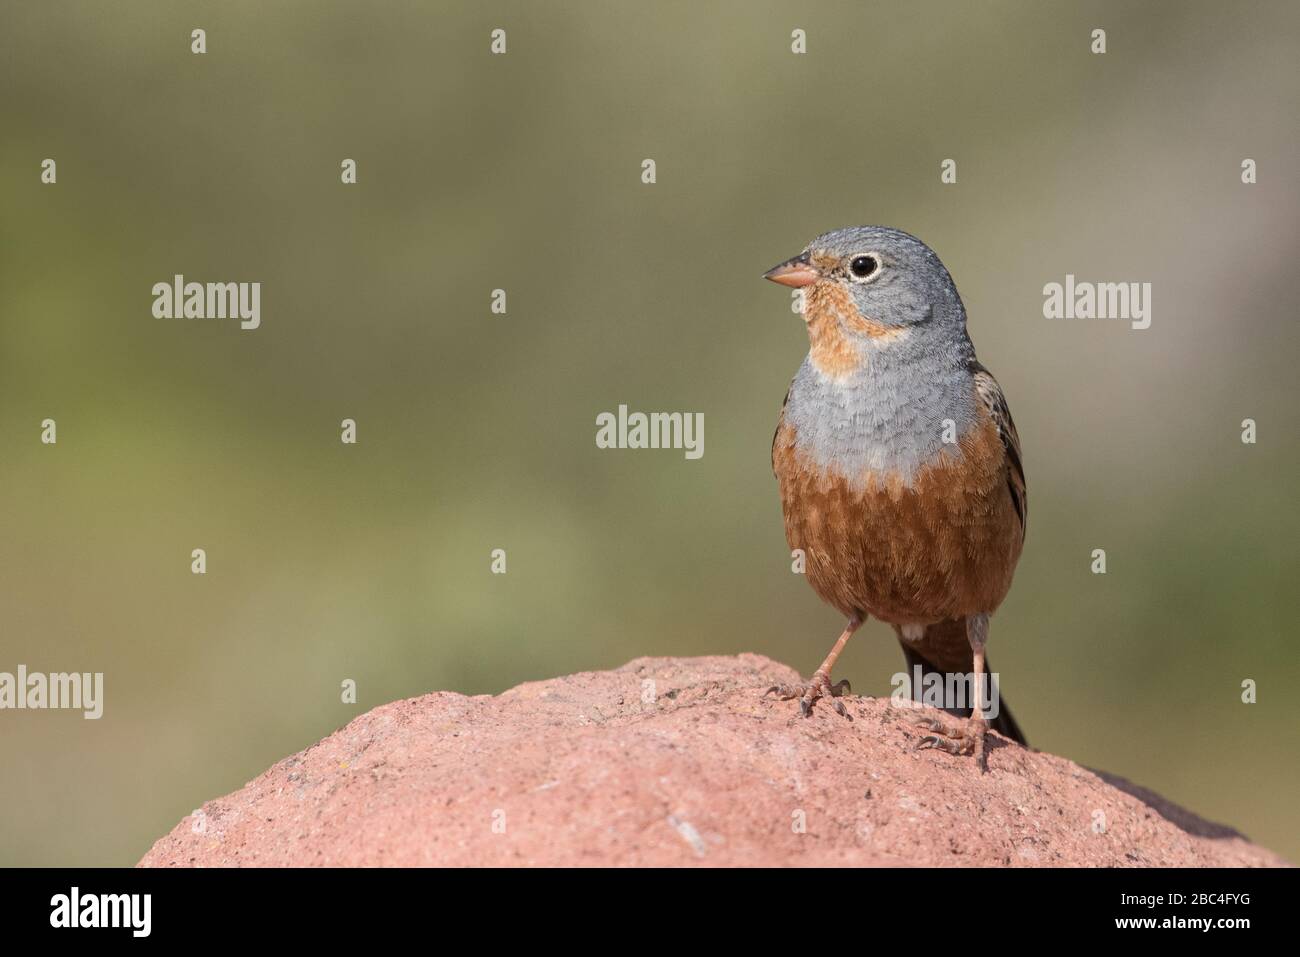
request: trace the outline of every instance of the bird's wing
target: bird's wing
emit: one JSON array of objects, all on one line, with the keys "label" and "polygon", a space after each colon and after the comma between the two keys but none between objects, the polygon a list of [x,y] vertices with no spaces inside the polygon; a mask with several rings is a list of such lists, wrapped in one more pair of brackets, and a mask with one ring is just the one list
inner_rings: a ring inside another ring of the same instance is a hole
[{"label": "bird's wing", "polygon": [[1022,463],[1019,437],[1002,389],[989,371],[976,361],[973,366],[975,388],[978,396],[990,412],[1004,447],[1008,464],[1008,486],[1021,526],[1023,539],[1026,526],[1027,512],[1027,487]]},{"label": "bird's wing", "polygon": [[773,438],[771,453],[771,458],[774,475],[776,472],[775,454],[776,448],[776,443],[781,431],[784,421],[785,410],[788,403],[791,391],[793,387],[793,382],[791,386],[787,391],[785,398],[783,400],[781,411]]}]

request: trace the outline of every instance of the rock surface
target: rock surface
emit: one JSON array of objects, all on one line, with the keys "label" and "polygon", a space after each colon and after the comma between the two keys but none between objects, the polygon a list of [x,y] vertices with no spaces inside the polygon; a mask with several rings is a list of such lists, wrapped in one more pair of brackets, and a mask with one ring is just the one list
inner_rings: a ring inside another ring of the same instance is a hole
[{"label": "rock surface", "polygon": [[144,856],[141,866],[325,865],[641,865],[1270,866],[1286,863],[1228,828],[1208,822],[1118,778],[990,736],[989,773],[980,776],[971,760],[913,748],[921,733],[887,699],[846,698],[852,722],[822,704],[805,720],[795,703],[761,697],[771,683],[799,680],[791,669],[758,655],[734,658],[638,659],[613,672],[585,673],[522,685],[497,696],[469,697],[443,692],[379,706],[305,751],[283,760],[234,794],[204,804],[201,834],[187,817]]}]

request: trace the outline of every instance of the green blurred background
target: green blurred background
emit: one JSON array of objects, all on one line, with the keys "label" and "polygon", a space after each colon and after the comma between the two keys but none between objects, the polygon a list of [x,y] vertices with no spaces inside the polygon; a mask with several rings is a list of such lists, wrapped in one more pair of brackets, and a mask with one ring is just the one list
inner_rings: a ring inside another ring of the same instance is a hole
[{"label": "green blurred background", "polygon": [[[1034,745],[1134,779],[1297,860],[1300,762],[1296,474],[1297,50],[1300,16],[1294,3],[737,3],[6,3],[0,16],[0,201],[0,670],[104,671],[106,715],[95,723],[74,712],[0,712],[0,863],[130,865],[183,816],[380,703],[437,689],[493,694],[524,680],[616,666],[635,656],[764,653],[809,673],[842,625],[790,568],[768,449],[783,394],[807,346],[787,293],[758,276],[824,230],[857,223],[891,223],[925,238],[949,265],[969,309],[971,335],[1008,394],[1023,441],[1030,488],[1029,538],[1014,589],[992,625],[991,652],[1008,699]],[[153,319],[151,285],[177,273],[198,281],[262,281],[262,327]],[[1154,324],[1044,320],[1042,286],[1070,272],[1084,280],[1152,282]],[[594,416],[617,407],[704,412],[706,452],[597,450]],[[903,661],[887,626],[870,623],[837,668],[861,692],[884,694]],[[491,28],[508,30],[508,54],[488,54]],[[490,550],[507,549],[508,575],[489,574]],[[359,444],[339,443],[342,418],[358,420]],[[508,315],[488,312],[494,287],[508,290]],[[1090,574],[1092,548],[1107,549],[1109,574]],[[58,420],[58,445],[38,441],[44,417]],[[43,158],[57,159],[58,185],[39,183]],[[358,161],[359,184],[340,184],[342,159]],[[1242,158],[1258,161],[1258,185],[1240,183]],[[1107,29],[1108,53],[1088,51],[1093,27]],[[208,550],[208,574],[190,574],[194,547]],[[940,162],[957,160],[958,184],[940,184]],[[1239,441],[1245,417],[1258,420],[1258,445]],[[1258,704],[1240,703],[1244,678],[1259,681]],[[207,30],[207,55],[189,52],[193,28]],[[808,54],[790,53],[792,29],[807,30]],[[339,702],[344,678],[358,681],[358,704]],[[645,157],[658,162],[658,184],[639,182]]]}]

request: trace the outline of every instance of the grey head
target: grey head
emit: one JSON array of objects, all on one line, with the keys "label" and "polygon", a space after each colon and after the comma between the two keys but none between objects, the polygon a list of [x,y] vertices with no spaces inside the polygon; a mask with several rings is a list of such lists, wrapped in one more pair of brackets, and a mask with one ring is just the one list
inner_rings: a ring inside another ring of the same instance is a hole
[{"label": "grey head", "polygon": [[856,226],[828,232],[811,241],[800,254],[764,273],[765,278],[804,291],[805,313],[812,349],[793,380],[784,415],[797,434],[796,441],[822,465],[855,480],[870,472],[896,472],[908,476],[943,449],[945,428],[954,425],[958,436],[977,423],[973,384],[974,350],[966,331],[966,313],[949,272],[932,249],[911,234],[884,226]]},{"label": "grey head", "polygon": [[[932,249],[913,235],[886,226],[845,227],[816,237],[799,255],[765,272],[764,277],[793,288],[832,283],[849,294],[861,315],[873,323],[890,328],[927,327],[924,331],[964,335],[966,314],[949,272]],[[845,335],[866,335],[850,327],[844,327]]]}]

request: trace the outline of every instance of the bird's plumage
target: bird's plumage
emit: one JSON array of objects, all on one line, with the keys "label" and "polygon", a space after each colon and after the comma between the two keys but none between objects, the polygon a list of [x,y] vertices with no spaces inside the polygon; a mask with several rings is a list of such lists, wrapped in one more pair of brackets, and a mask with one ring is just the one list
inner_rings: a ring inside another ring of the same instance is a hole
[{"label": "bird's plumage", "polygon": [[[790,385],[773,442],[772,463],[780,490],[788,543],[804,552],[807,579],[818,594],[854,623],[870,615],[895,625],[908,658],[932,671],[971,670],[972,648],[964,629],[969,618],[992,614],[1008,593],[1024,539],[1027,499],[1019,438],[1001,387],[977,359],[966,329],[965,309],[945,266],[928,246],[908,234],[883,227],[856,227],[819,236],[801,255],[768,276],[804,288],[803,312],[810,338],[810,351]],[[1019,732],[1009,717],[1000,730]]]},{"label": "bird's plumage", "polygon": [[[977,422],[948,447],[943,446],[905,471],[887,464],[848,473],[817,457],[812,441],[801,435],[790,414],[799,397],[791,394],[774,441],[773,466],[781,494],[789,547],[804,550],[808,581],[820,596],[847,617],[869,615],[894,624],[925,624],[996,609],[1006,595],[1024,538],[1002,435],[992,413],[980,403]],[[837,409],[824,414],[849,420],[852,409]]]}]

